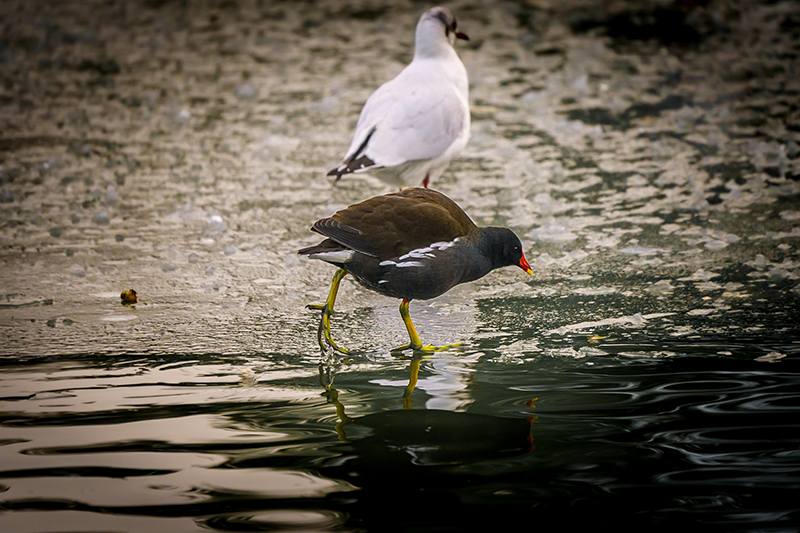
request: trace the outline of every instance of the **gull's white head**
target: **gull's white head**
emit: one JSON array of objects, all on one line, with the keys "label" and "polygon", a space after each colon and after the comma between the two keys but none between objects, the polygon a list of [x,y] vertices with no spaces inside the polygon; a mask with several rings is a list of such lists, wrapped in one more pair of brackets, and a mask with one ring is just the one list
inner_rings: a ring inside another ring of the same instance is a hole
[{"label": "gull's white head", "polygon": [[446,54],[453,48],[456,39],[470,40],[466,34],[457,30],[457,22],[450,10],[444,7],[434,7],[423,13],[416,27],[415,42],[415,56],[431,57]]}]

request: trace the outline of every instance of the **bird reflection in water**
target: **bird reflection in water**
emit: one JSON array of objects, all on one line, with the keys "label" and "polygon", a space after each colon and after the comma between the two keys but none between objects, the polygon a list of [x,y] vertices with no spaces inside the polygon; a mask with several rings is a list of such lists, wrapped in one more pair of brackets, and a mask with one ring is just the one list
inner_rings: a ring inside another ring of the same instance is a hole
[{"label": "bird reflection in water", "polygon": [[[385,411],[353,418],[347,415],[345,406],[340,399],[339,392],[333,385],[333,376],[329,365],[320,364],[320,384],[324,387],[328,402],[334,406],[339,420],[335,427],[341,441],[347,444],[347,456],[358,463],[357,470],[362,474],[376,464],[383,471],[406,468],[410,465],[421,466],[456,467],[513,457],[533,451],[532,423],[537,417],[513,418],[442,410],[412,409],[411,394],[416,386],[422,357],[416,354],[410,361],[409,382],[402,395],[404,409]],[[532,400],[525,404],[533,408]]]}]

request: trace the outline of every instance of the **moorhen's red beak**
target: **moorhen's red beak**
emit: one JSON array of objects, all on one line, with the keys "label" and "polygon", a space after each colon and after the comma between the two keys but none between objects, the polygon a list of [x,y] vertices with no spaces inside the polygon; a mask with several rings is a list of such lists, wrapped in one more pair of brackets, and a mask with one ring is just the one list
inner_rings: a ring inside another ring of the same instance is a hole
[{"label": "moorhen's red beak", "polygon": [[457,39],[459,39],[468,41],[470,40],[467,34],[464,33],[459,31],[456,31],[455,35]]},{"label": "moorhen's red beak", "polygon": [[529,264],[523,255],[519,263],[520,268],[524,270],[527,274],[532,275],[533,275],[533,272]]}]

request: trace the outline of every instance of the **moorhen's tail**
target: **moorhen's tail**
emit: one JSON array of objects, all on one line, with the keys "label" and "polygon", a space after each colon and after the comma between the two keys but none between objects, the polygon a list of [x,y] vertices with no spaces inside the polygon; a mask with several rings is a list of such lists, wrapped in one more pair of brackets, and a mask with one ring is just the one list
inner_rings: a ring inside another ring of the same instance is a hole
[{"label": "moorhen's tail", "polygon": [[344,249],[341,245],[335,242],[330,239],[326,239],[318,244],[303,248],[296,252],[300,255],[307,255],[325,253],[337,251]]}]

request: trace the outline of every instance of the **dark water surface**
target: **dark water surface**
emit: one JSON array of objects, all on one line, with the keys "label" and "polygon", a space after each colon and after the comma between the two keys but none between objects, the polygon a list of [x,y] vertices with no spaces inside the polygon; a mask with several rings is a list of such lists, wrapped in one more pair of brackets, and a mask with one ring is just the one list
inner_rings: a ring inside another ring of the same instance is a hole
[{"label": "dark water surface", "polygon": [[[449,4],[471,41],[458,47],[470,76],[472,139],[434,187],[453,197],[478,224],[505,224],[520,234],[535,276],[507,268],[428,302],[412,302],[411,312],[424,343],[463,345],[419,359],[389,352],[407,339],[395,302],[343,281],[332,334],[352,355],[321,354],[316,339],[318,315],[304,306],[323,301],[334,269],[294,253],[317,240],[307,229],[316,218],[388,189],[371,178],[344,179],[334,188],[323,174],[339,162],[365,98],[411,59],[413,28],[425,5],[419,3],[218,1],[63,2],[8,0],[0,9],[0,532],[209,531],[461,531],[613,526],[616,530],[800,531],[800,146],[800,16],[794,2],[490,2],[460,1]],[[119,293],[133,287],[140,296],[136,305],[121,305]]]},{"label": "dark water surface", "polygon": [[796,347],[780,365],[752,361],[764,343],[724,344],[734,355],[715,355],[721,343],[652,341],[599,347],[608,353],[654,346],[672,352],[670,358],[596,354],[583,358],[534,356],[509,364],[492,354],[441,355],[421,361],[420,381],[408,404],[402,401],[411,362],[355,358],[338,370],[294,363],[274,364],[270,353],[260,357],[190,356],[125,358],[73,357],[4,365],[2,384],[2,526],[4,531],[191,531],[206,528],[232,530],[463,530],[498,527],[498,521],[532,519],[563,526],[602,524],[655,529],[694,524],[718,531],[792,531],[797,524],[799,376]]}]

